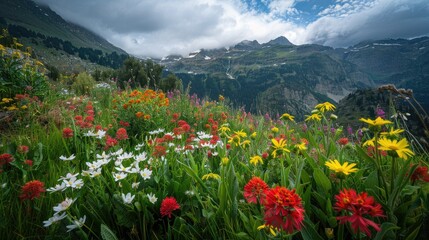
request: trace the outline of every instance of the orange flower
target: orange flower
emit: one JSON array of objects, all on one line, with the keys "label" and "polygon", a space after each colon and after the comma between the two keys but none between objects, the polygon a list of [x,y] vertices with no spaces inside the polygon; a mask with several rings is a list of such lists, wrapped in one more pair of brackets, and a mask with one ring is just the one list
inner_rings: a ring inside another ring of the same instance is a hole
[{"label": "orange flower", "polygon": [[248,203],[264,203],[265,193],[269,188],[268,185],[260,178],[258,177],[254,177],[245,185],[244,190],[244,196]]}]

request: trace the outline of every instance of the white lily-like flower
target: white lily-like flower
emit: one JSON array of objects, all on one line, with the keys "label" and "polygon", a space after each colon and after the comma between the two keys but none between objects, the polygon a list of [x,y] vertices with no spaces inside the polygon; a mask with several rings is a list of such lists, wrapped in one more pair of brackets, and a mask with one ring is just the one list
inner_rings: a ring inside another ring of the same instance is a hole
[{"label": "white lily-like flower", "polygon": [[113,173],[113,175],[115,179],[115,181],[123,180],[123,179],[127,177],[127,173],[121,172],[119,173]]},{"label": "white lily-like flower", "polygon": [[123,200],[125,204],[131,204],[133,200],[135,197],[135,195],[131,195],[131,193],[127,193],[126,196],[123,192],[122,195],[121,194]]},{"label": "white lily-like flower", "polygon": [[140,174],[144,180],[150,179],[152,172],[152,171],[146,168],[144,170],[140,171]]},{"label": "white lily-like flower", "polygon": [[53,193],[52,192],[62,191],[66,189],[67,187],[65,183],[63,182],[60,184],[55,185],[55,187],[48,188],[46,191]]},{"label": "white lily-like flower", "polygon": [[81,228],[84,224],[86,220],[86,215],[83,216],[83,217],[78,220],[73,220],[73,224],[69,225],[66,226],[66,228],[70,229],[66,232],[69,232],[77,228]]},{"label": "white lily-like flower", "polygon": [[66,199],[55,207],[53,207],[53,210],[58,213],[59,212],[67,210],[76,199],[74,199],[66,198]]},{"label": "white lily-like flower", "polygon": [[84,136],[89,137],[95,137],[99,135],[93,132],[94,131],[89,130],[88,132],[83,134]]},{"label": "white lily-like flower", "polygon": [[157,201],[158,198],[152,193],[148,193],[147,196],[150,202],[153,204]]},{"label": "white lily-like flower", "polygon": [[97,138],[100,139],[104,138],[106,134],[106,131],[102,130],[98,130],[96,134]]},{"label": "white lily-like flower", "polygon": [[67,157],[63,156],[63,155],[59,157],[59,159],[65,161],[69,161],[74,160],[76,156],[73,154],[71,156]]},{"label": "white lily-like flower", "polygon": [[53,217],[52,217],[45,221],[43,221],[44,227],[47,227],[53,224],[54,223],[59,221],[65,218],[66,217],[66,213],[65,212],[60,215],[57,213],[54,214]]}]

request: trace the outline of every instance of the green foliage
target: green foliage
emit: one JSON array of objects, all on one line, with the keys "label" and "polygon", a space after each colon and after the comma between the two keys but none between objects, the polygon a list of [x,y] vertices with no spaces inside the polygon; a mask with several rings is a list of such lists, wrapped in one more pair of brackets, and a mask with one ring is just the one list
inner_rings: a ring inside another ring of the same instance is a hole
[{"label": "green foliage", "polygon": [[94,87],[94,86],[96,83],[91,75],[85,72],[82,72],[77,75],[71,87],[74,92],[79,95],[86,95],[90,93]]}]

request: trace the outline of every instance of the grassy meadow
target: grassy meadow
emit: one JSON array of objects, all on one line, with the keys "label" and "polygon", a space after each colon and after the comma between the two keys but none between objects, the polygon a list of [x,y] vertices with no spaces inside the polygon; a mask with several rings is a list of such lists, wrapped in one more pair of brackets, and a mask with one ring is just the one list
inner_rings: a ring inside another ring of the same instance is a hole
[{"label": "grassy meadow", "polygon": [[145,88],[119,89],[112,82],[75,85],[47,82],[42,63],[17,50],[19,42],[14,42],[10,47],[0,46],[2,60],[0,97],[0,239],[313,239],[423,239],[427,233],[429,200],[428,154],[397,120],[389,117],[395,113],[393,109],[385,109],[374,116],[361,116],[362,128],[354,129],[336,124],[335,106],[328,102],[317,104],[303,122],[297,122],[287,112],[276,117],[273,113],[260,116],[230,107],[227,99],[208,100],[176,90],[167,92]]}]

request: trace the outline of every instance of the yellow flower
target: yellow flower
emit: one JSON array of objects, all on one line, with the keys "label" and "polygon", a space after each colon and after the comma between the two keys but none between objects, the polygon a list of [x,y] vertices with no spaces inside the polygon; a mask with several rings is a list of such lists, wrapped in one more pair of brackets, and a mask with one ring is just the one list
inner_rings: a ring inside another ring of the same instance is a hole
[{"label": "yellow flower", "polygon": [[386,138],[382,138],[378,140],[379,145],[379,150],[391,151],[395,151],[398,157],[402,158],[405,160],[407,160],[409,156],[413,156],[414,154],[411,150],[407,148],[409,145],[406,138],[401,139],[400,141],[396,140],[391,140]]},{"label": "yellow flower", "polygon": [[229,158],[228,157],[224,157],[222,158],[221,159],[222,165],[227,165],[229,161]]},{"label": "yellow flower", "polygon": [[249,162],[254,165],[256,166],[258,163],[263,164],[263,161],[261,157],[256,155],[256,156],[251,157]]},{"label": "yellow flower", "polygon": [[225,99],[223,95],[219,95],[219,98],[218,98],[220,102],[224,101]]},{"label": "yellow flower", "polygon": [[333,160],[327,161],[325,164],[329,169],[334,171],[337,173],[341,173],[347,175],[351,174],[350,173],[358,171],[358,169],[356,168],[352,168],[357,165],[354,163],[348,164],[350,163],[346,162],[342,165],[338,162],[339,161],[335,159]]},{"label": "yellow flower", "polygon": [[220,175],[213,173],[207,173],[209,174],[204,174],[206,175],[202,176],[202,180],[207,180],[211,178],[213,179],[217,179],[216,180],[221,178]]},{"label": "yellow flower", "polygon": [[2,52],[6,50],[6,49],[1,43],[0,45],[0,51]]},{"label": "yellow flower", "polygon": [[275,231],[275,228],[273,226],[264,224],[262,225],[257,227],[257,230],[268,229],[269,229],[270,233],[274,236],[276,236],[277,235]]},{"label": "yellow flower", "polygon": [[239,146],[241,144],[241,140],[240,136],[236,135],[232,135],[234,136],[229,137],[228,143],[233,144],[236,146]]},{"label": "yellow flower", "polygon": [[318,104],[314,107],[317,109],[323,113],[323,112],[328,111],[334,111],[336,107],[333,104],[329,102],[325,102],[323,103]]},{"label": "yellow flower", "polygon": [[234,133],[240,137],[240,138],[243,137],[243,138],[248,136],[247,135],[243,130],[239,130],[241,131],[235,131]]},{"label": "yellow flower", "polygon": [[257,133],[258,132],[254,132],[249,136],[253,139],[256,139]]},{"label": "yellow flower", "polygon": [[308,116],[307,117],[305,120],[306,121],[312,121],[310,120],[317,121],[321,121],[321,117],[322,119],[321,115],[320,115],[317,113],[313,113],[312,115]]},{"label": "yellow flower", "polygon": [[364,146],[370,146],[374,147],[375,145],[374,141],[375,143],[375,138],[371,138],[373,139],[370,139],[364,142],[363,145]]},{"label": "yellow flower", "polygon": [[276,127],[272,127],[271,130],[271,132],[276,133],[280,130]]},{"label": "yellow flower", "polygon": [[360,118],[359,120],[366,123],[371,126],[382,126],[386,124],[392,124],[392,122],[388,120],[382,119],[381,117],[377,117],[375,120]]},{"label": "yellow flower", "polygon": [[244,148],[245,148],[250,145],[251,141],[250,143],[250,140],[244,140],[243,143],[242,141],[240,145]]},{"label": "yellow flower", "polygon": [[28,108],[27,105],[23,105],[22,104],[21,109],[27,109]]},{"label": "yellow flower", "polygon": [[276,155],[279,153],[289,153],[290,151],[290,150],[286,148],[286,141],[283,139],[278,140],[274,138],[272,140],[272,146],[273,150],[272,155],[274,158],[278,156]]},{"label": "yellow flower", "polygon": [[394,129],[392,126],[389,132],[382,132],[381,135],[387,137],[395,137],[399,135],[401,133],[405,131],[402,129]]},{"label": "yellow flower", "polygon": [[284,113],[280,118],[281,119],[292,121],[294,121],[294,116],[293,116],[288,113]]},{"label": "yellow flower", "polygon": [[300,144],[295,144],[295,148],[300,151],[304,151],[307,150],[307,147],[305,142],[301,142]]}]

